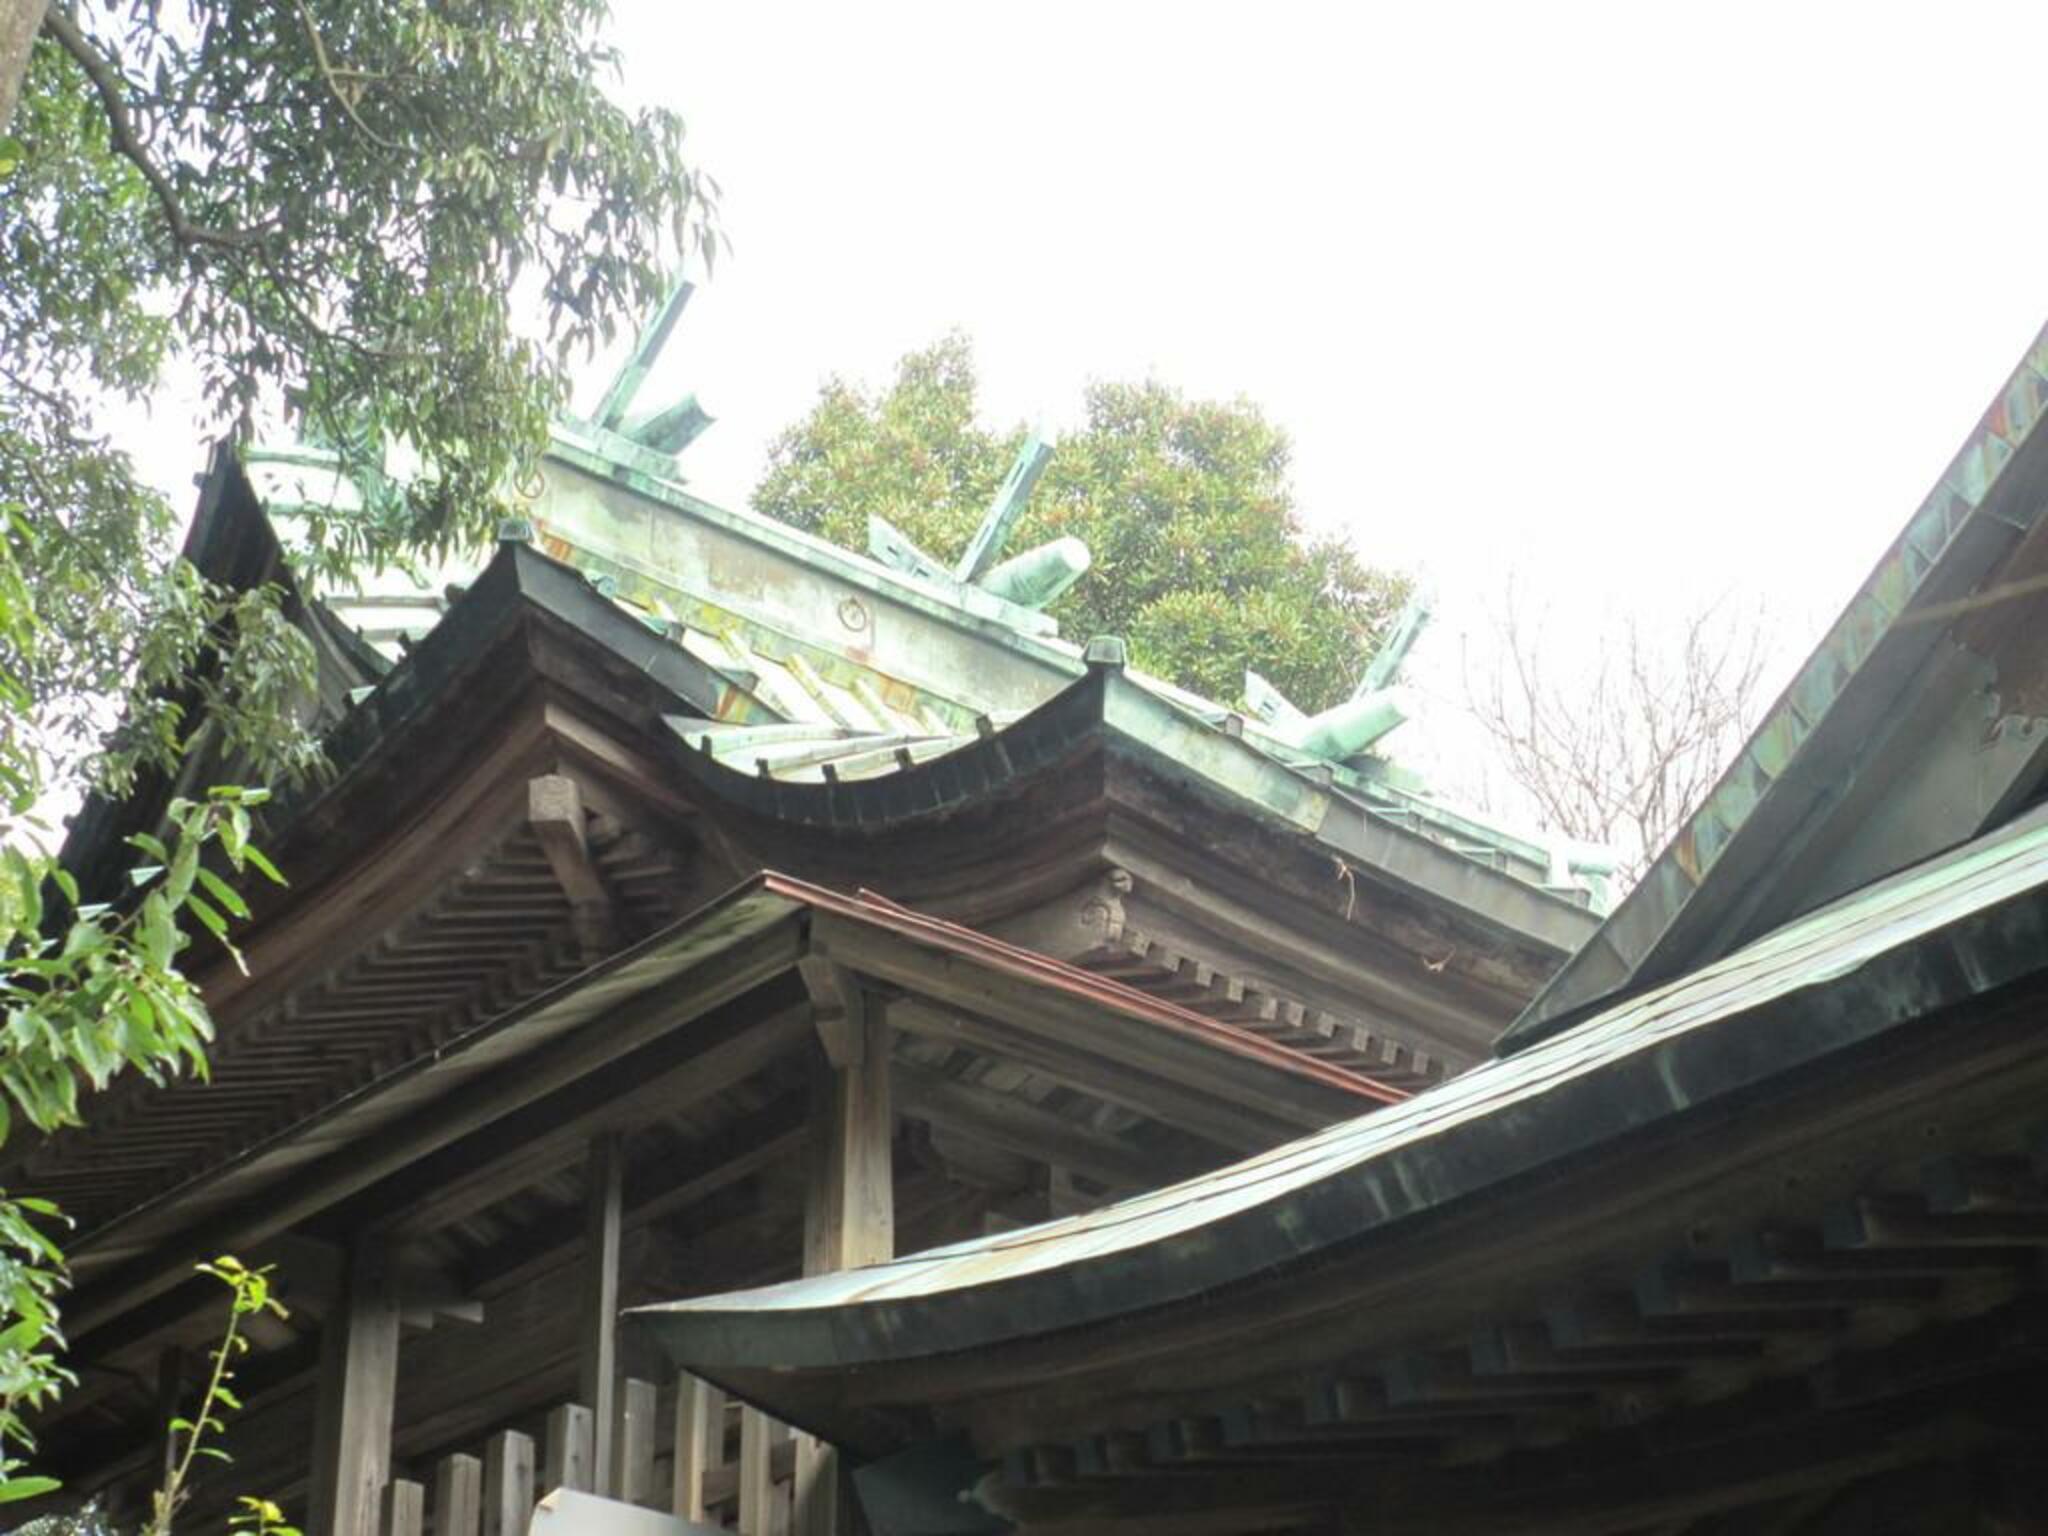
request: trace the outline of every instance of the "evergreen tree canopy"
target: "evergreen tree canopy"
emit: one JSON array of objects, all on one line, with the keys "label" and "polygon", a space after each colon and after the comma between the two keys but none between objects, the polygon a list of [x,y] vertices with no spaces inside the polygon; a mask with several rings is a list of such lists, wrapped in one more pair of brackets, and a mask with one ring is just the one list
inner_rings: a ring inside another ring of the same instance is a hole
[{"label": "evergreen tree canopy", "polygon": [[[1247,667],[1268,677],[1304,709],[1315,711],[1347,696],[1408,592],[1406,578],[1369,567],[1344,538],[1308,536],[1292,500],[1287,437],[1248,402],[1193,402],[1165,383],[1150,382],[1094,384],[1087,393],[1085,426],[1062,440],[1007,546],[1011,554],[1062,534],[1080,537],[1094,556],[1091,572],[1050,608],[1070,637],[1122,634],[1145,669],[1219,700],[1237,700]],[[977,377],[970,342],[955,334],[902,359],[888,387],[871,393],[836,378],[824,387],[812,412],[777,438],[754,499],[757,509],[850,547],[865,548],[868,516],[880,514],[937,558],[953,559],[965,548],[1025,434],[990,430],[977,417]]]},{"label": "evergreen tree canopy", "polygon": [[[426,467],[401,494],[317,519],[295,556],[302,574],[430,552],[490,530],[501,491],[538,457],[571,360],[653,306],[685,247],[709,255],[708,186],[683,160],[681,122],[668,111],[626,112],[602,88],[616,61],[599,34],[608,12],[594,0],[0,0],[0,1138],[80,1124],[95,1090],[121,1072],[204,1072],[211,1023],[183,968],[190,943],[224,943],[247,907],[229,876],[274,872],[250,838],[267,780],[310,769],[318,753],[296,722],[311,655],[271,591],[225,592],[172,556],[177,520],[108,432],[109,404],[152,399],[174,365],[203,401],[193,437],[247,433],[285,404],[311,433],[333,444],[408,443]],[[33,1198],[0,1196],[0,1502],[45,1491],[50,1480],[25,1474],[26,1412],[65,1385],[56,1361],[61,1215]],[[196,785],[132,843],[136,862],[123,891],[84,893],[51,856],[42,806],[89,786],[120,793],[145,772],[169,774],[203,740],[221,746],[243,784]]]}]

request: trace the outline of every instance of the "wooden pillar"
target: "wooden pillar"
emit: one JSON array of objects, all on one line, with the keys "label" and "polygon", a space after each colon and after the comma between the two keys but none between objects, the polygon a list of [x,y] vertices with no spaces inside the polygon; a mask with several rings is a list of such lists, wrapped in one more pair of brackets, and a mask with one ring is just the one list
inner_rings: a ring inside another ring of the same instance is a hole
[{"label": "wooden pillar", "polygon": [[415,1481],[401,1479],[389,1482],[384,1488],[381,1501],[381,1536],[426,1536],[425,1507],[425,1490],[423,1485]]},{"label": "wooden pillar", "polygon": [[526,1536],[535,1501],[535,1461],[533,1440],[522,1432],[501,1431],[487,1442],[484,1460],[482,1526],[484,1536]]},{"label": "wooden pillar", "polygon": [[389,1474],[399,1346],[399,1312],[393,1292],[388,1252],[380,1241],[361,1237],[352,1245],[341,1295],[323,1327],[308,1508],[308,1536],[378,1536],[380,1503]]},{"label": "wooden pillar", "polygon": [[757,1410],[747,1408],[742,1411],[736,1502],[735,1528],[738,1536],[775,1536],[773,1510],[774,1493],[773,1472],[773,1454],[778,1424]]},{"label": "wooden pillar", "polygon": [[562,1404],[551,1411],[545,1424],[542,1471],[543,1492],[564,1488],[582,1492],[594,1492],[593,1457],[593,1427],[590,1409],[580,1404]]},{"label": "wooden pillar", "polygon": [[605,1496],[612,1492],[613,1440],[616,1432],[617,1332],[622,1231],[623,1150],[620,1135],[610,1132],[591,1141],[586,1176],[586,1233],[582,1325],[578,1362],[578,1401],[592,1411],[592,1491]]},{"label": "wooden pillar", "polygon": [[831,1045],[819,1060],[814,1081],[812,1116],[807,1152],[804,1273],[824,1274],[893,1258],[894,1238],[889,1029],[879,1006],[857,1004],[830,1035],[821,1016],[820,1032]]},{"label": "wooden pillar", "polygon": [[704,1479],[709,1472],[725,1465],[725,1395],[722,1390],[686,1372],[677,1376],[673,1433],[672,1476],[673,1492],[672,1511],[680,1520],[705,1522]]},{"label": "wooden pillar", "polygon": [[455,1453],[443,1459],[437,1468],[434,1501],[434,1536],[481,1536],[483,1465],[477,1457]]},{"label": "wooden pillar", "polygon": [[[807,1161],[804,1273],[823,1274],[887,1260],[894,1252],[890,1031],[881,1006],[861,991],[855,977],[835,966],[825,970],[814,964],[807,968],[823,1047],[816,1071]],[[795,1436],[792,1495],[795,1536],[835,1536],[850,1525],[841,1506],[839,1460],[832,1448],[801,1432]]]},{"label": "wooden pillar", "polygon": [[657,1391],[652,1383],[628,1377],[621,1383],[617,1433],[614,1448],[615,1467],[611,1495],[623,1502],[647,1507],[653,1504],[655,1434],[657,1406]]}]

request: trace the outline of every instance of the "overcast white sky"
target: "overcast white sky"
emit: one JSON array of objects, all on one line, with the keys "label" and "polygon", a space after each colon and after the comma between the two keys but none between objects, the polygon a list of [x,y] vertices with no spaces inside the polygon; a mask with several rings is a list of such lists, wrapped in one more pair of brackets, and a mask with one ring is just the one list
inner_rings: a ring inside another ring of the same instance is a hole
[{"label": "overcast white sky", "polygon": [[[898,356],[958,327],[975,339],[990,418],[1070,424],[1088,380],[1155,375],[1196,394],[1249,397],[1292,435],[1298,503],[1312,524],[1347,530],[1370,560],[1420,573],[1438,596],[1438,618],[1408,672],[1430,711],[1389,745],[1457,797],[1492,777],[1472,728],[1456,717],[1467,645],[1482,659],[1505,580],[1543,609],[1552,670],[1589,654],[1620,616],[1671,617],[1723,596],[1762,606],[1773,621],[1775,691],[1930,487],[2048,315],[2048,207],[2036,169],[2048,5],[2033,3],[1414,4],[978,3],[614,0],[627,97],[670,103],[687,117],[697,162],[719,179],[731,252],[693,303],[642,406],[694,389],[719,420],[683,459],[696,490],[728,505],[746,501],[771,436],[804,413],[829,374],[881,382]],[[182,498],[199,459],[174,390],[136,440],[148,471]]]},{"label": "overcast white sky", "polygon": [[1085,380],[1153,373],[1195,392],[1249,396],[1293,435],[1302,508],[1384,562],[1425,569],[1450,597],[1495,586],[1503,567],[1572,603],[1607,594],[1653,611],[1734,585],[1770,602],[1800,652],[1902,523],[2048,314],[2048,205],[2035,176],[2048,6],[2019,5],[1311,4],[704,4],[619,0],[628,92],[683,111],[700,161],[721,180],[732,253],[691,307],[661,382],[695,389],[720,421],[684,460],[696,486],[719,501],[744,500],[770,435],[803,411],[826,374],[881,379],[899,354],[958,326],[975,338],[992,416],[1072,421]]}]

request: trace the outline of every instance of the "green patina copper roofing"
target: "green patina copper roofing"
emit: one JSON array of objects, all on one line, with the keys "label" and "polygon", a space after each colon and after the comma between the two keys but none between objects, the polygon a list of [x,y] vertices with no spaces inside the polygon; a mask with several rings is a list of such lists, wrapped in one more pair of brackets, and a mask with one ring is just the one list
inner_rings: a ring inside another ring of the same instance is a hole
[{"label": "green patina copper roofing", "polygon": [[[1036,607],[1004,598],[1002,574],[1042,556],[1069,575],[1077,560],[1049,546],[997,564],[1004,538],[1047,455],[1043,443],[1029,442],[957,570],[886,565],[751,512],[722,508],[689,493],[669,456],[632,437],[631,403],[688,292],[680,287],[644,335],[594,420],[560,419],[526,512],[536,548],[580,570],[606,595],[726,680],[715,715],[721,726],[773,729],[772,738],[713,733],[714,756],[792,779],[881,775],[933,757],[1048,701],[1085,674],[1084,654]],[[1404,716],[1404,703],[1384,686],[1308,721],[1279,701],[1262,721],[1133,671],[1129,676],[1190,730],[1189,761],[1225,763],[1249,747],[1285,772],[1246,781],[1254,801],[1285,817],[1299,782],[1310,794],[1337,795],[1469,859],[1587,907],[1600,904],[1601,886],[1558,848],[1444,804],[1369,747]],[[439,619],[449,592],[474,577],[475,561],[411,577],[386,575],[319,596],[390,659]],[[280,517],[298,503],[355,496],[332,456],[298,449],[246,456],[260,493]],[[1372,675],[1389,681],[1422,617],[1418,609]],[[1016,578],[1028,588],[1044,576],[1034,568]]]},{"label": "green patina copper roofing", "polygon": [[1212,1173],[1073,1217],[855,1269],[730,1295],[683,1299],[635,1312],[684,1366],[829,1367],[969,1348],[1163,1306],[1302,1260],[1546,1165],[1555,1165],[1670,1116],[1731,1100],[1753,1084],[1921,1021],[1939,1008],[2039,971],[2048,955],[2048,810],[1797,921],[1717,962],[1516,1055],[1482,1065],[1410,1099]]},{"label": "green patina copper roofing", "polygon": [[[1939,639],[1940,625],[1917,623],[1913,609],[1966,590],[2042,516],[2043,417],[2048,414],[2048,329],[2042,330],[1941,478],[1702,804],[1594,938],[1556,975],[1502,1039],[1502,1049],[1514,1049],[1568,1023],[1600,1000],[1683,969],[1724,943],[1759,875],[1750,860],[1776,865],[1772,878],[1797,877],[1780,855],[1802,811],[1782,793],[1794,778],[1837,787],[1885,714],[1898,715],[1903,680]],[[1840,710],[1844,697],[1863,683],[1892,690],[1872,716]],[[2031,473],[2015,472],[2025,449]],[[1682,920],[1691,935],[1681,942],[1674,935]]]}]

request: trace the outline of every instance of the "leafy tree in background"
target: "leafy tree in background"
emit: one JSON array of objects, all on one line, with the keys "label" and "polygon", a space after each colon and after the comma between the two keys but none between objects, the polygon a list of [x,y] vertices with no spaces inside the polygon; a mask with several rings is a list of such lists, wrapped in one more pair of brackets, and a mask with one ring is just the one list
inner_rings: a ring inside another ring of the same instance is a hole
[{"label": "leafy tree in background", "polygon": [[[0,0],[0,1134],[80,1123],[86,1094],[121,1071],[203,1071],[211,1024],[180,967],[192,933],[221,940],[246,907],[226,875],[269,867],[250,840],[262,789],[225,785],[172,801],[165,823],[139,836],[128,890],[83,894],[49,856],[39,807],[88,787],[120,792],[206,745],[249,786],[310,769],[318,755],[297,721],[311,658],[273,593],[220,591],[171,555],[176,519],[108,434],[110,403],[147,400],[174,366],[203,399],[197,434],[243,433],[284,403],[330,443],[409,442],[427,467],[397,496],[316,520],[294,561],[306,577],[467,541],[495,523],[498,489],[533,463],[569,361],[651,306],[684,248],[710,256],[709,187],[683,160],[681,123],[667,111],[625,112],[604,95],[603,0],[64,0]],[[43,1491],[22,1469],[26,1413],[66,1381],[55,1358],[61,1214],[21,1195],[0,1198],[0,1500]]]},{"label": "leafy tree in background", "polygon": [[[1306,710],[1324,707],[1346,697],[1407,592],[1406,578],[1373,569],[1341,538],[1307,536],[1292,500],[1286,436],[1247,402],[1192,402],[1164,383],[1097,384],[1087,392],[1085,427],[1062,440],[1008,546],[1012,553],[1063,534],[1081,537],[1095,558],[1093,570],[1050,609],[1070,637],[1121,633],[1144,668],[1219,700],[1237,699],[1247,666],[1264,674]],[[812,412],[777,438],[754,498],[756,509],[851,547],[865,548],[868,515],[885,517],[936,557],[951,558],[964,549],[1025,434],[992,432],[977,419],[977,379],[970,342],[957,333],[902,359],[888,388],[871,393],[837,378],[825,385]]]}]

